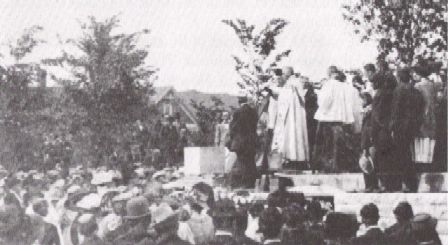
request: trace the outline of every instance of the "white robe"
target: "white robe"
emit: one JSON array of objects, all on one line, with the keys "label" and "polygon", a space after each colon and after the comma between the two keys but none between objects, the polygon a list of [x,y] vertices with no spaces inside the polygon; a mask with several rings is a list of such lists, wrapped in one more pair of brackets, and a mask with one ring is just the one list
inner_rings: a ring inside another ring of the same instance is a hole
[{"label": "white robe", "polygon": [[284,159],[292,161],[305,161],[309,160],[309,150],[307,130],[305,104],[305,97],[306,92],[296,78],[290,78],[285,86],[278,89],[277,110],[277,114],[273,137],[272,148],[273,152],[277,151],[281,156]]}]

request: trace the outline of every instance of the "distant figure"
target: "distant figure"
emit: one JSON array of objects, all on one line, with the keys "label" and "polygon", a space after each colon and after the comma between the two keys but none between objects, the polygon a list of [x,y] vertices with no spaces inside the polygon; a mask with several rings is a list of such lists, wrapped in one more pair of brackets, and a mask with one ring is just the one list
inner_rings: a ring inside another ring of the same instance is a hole
[{"label": "distant figure", "polygon": [[319,107],[314,117],[318,122],[315,145],[313,155],[313,164],[312,169],[332,173],[347,171],[351,170],[355,164],[357,155],[355,156],[351,141],[352,129],[351,125],[354,123],[353,102],[353,91],[350,84],[345,82],[345,75],[332,65],[328,71],[329,79],[323,84],[318,97],[318,103]]},{"label": "distant figure", "polygon": [[414,139],[418,133],[421,124],[423,112],[423,99],[419,91],[414,88],[410,82],[411,78],[410,71],[407,69],[400,69],[397,73],[399,83],[394,92],[394,96],[392,106],[392,110],[391,127],[396,159],[393,163],[389,163],[393,168],[391,172],[395,176],[391,176],[391,181],[396,181],[397,187],[401,186],[402,182],[404,182],[408,191],[416,192],[418,186],[415,165],[412,160],[412,154],[411,150]]},{"label": "distant figure", "polygon": [[176,150],[178,143],[179,138],[177,130],[174,124],[173,125],[174,119],[173,117],[168,117],[167,122],[167,124],[163,126],[162,127],[160,134],[161,146],[162,157],[165,161],[165,165],[166,167],[170,167],[174,165],[175,164],[176,156]]},{"label": "distant figure", "polygon": [[257,112],[252,106],[248,104],[248,98],[244,96],[238,98],[240,106],[233,114],[233,118],[230,124],[229,133],[230,140],[228,146],[229,150],[236,153],[237,157],[237,161],[232,169],[231,186],[234,188],[238,187],[249,188],[255,188],[255,181],[257,177],[257,172],[255,163],[256,145],[257,133],[256,133],[258,117]]},{"label": "distant figure", "polygon": [[[383,73],[377,72],[369,78],[372,83],[375,90],[375,95],[373,99],[371,119],[372,131],[372,140],[375,151],[375,167],[377,167],[377,172],[383,185],[384,190],[389,191],[401,191],[401,186],[394,185],[394,180],[390,173],[393,172],[393,165],[390,164],[393,160],[395,152],[393,145],[392,134],[390,126],[392,113],[393,94],[396,86],[396,82],[394,78],[388,76]],[[364,68],[367,74],[371,70],[375,71],[375,67],[371,64],[367,64]]]},{"label": "distant figure", "polygon": [[[421,64],[414,68],[414,77],[416,81],[415,88],[420,91],[423,97],[424,102],[423,121],[416,139],[414,143],[415,158],[415,162],[420,163],[431,164],[433,160],[433,156],[435,144],[436,122],[436,111],[437,89],[435,83],[429,80],[430,70],[428,66]],[[425,170],[430,170],[430,167]]]},{"label": "distant figure", "polygon": [[[222,118],[221,123],[220,123],[216,125],[215,136],[215,146],[221,147],[225,147],[227,141],[229,137],[230,116],[228,112],[223,112],[222,114]],[[232,168],[236,160],[236,156],[234,152],[230,152],[226,147],[225,150],[225,164],[224,169],[225,173],[229,173]]]}]

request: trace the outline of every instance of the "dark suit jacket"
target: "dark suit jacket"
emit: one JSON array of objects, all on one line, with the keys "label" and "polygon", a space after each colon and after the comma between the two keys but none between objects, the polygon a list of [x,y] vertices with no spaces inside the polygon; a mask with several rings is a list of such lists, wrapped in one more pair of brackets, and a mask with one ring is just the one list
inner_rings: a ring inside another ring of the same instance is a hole
[{"label": "dark suit jacket", "polygon": [[236,152],[255,152],[257,133],[256,135],[258,117],[257,115],[257,111],[248,104],[243,104],[239,109],[234,112],[232,121],[231,121],[229,129],[230,141],[230,150]]},{"label": "dark suit jacket", "polygon": [[385,243],[385,238],[383,232],[378,228],[373,228],[369,230],[368,229],[367,233],[361,236],[357,237],[352,240],[352,244],[355,245],[384,245]]}]

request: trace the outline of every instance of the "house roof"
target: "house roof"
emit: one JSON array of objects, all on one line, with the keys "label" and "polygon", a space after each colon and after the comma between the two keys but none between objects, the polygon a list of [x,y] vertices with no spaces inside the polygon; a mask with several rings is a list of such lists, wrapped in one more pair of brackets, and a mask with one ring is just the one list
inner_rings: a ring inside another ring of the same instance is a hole
[{"label": "house roof", "polygon": [[223,110],[231,110],[238,107],[238,101],[237,96],[232,95],[228,94],[223,94],[205,93],[194,90],[182,91],[178,92],[172,87],[154,87],[155,91],[150,100],[153,103],[157,104],[166,96],[172,91],[174,91],[174,94],[179,104],[187,114],[189,116],[196,122],[196,111],[191,104],[192,100],[198,103],[203,103],[205,106],[210,107],[216,105],[213,99],[214,97],[220,99],[223,103]]},{"label": "house roof", "polygon": [[167,86],[169,87],[154,87],[154,93],[150,98],[151,102],[157,104],[171,91],[175,89],[171,86]]},{"label": "house roof", "polygon": [[187,91],[177,92],[176,94],[178,98],[180,98],[184,103],[192,108],[193,108],[191,105],[191,101],[196,101],[194,102],[201,103],[201,102],[206,106],[208,107],[216,105],[213,99],[214,97],[220,99],[223,103],[223,109],[226,110],[230,110],[233,108],[237,108],[238,106],[238,101],[237,96],[232,95],[228,94],[223,94],[205,93],[194,90],[189,90]]}]

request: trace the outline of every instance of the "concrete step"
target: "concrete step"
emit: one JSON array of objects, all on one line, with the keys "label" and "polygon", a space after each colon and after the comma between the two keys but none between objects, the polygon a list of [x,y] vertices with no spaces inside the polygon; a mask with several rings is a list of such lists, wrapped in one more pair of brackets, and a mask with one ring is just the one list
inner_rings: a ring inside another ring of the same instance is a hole
[{"label": "concrete step", "polygon": [[[323,186],[321,185],[331,186],[345,192],[363,192],[365,189],[363,174],[359,173],[322,174],[300,173],[294,172],[279,172],[274,175],[280,178],[288,178],[292,180],[295,186]],[[435,193],[448,192],[448,173],[422,173],[418,175],[419,182],[418,193]]]}]

